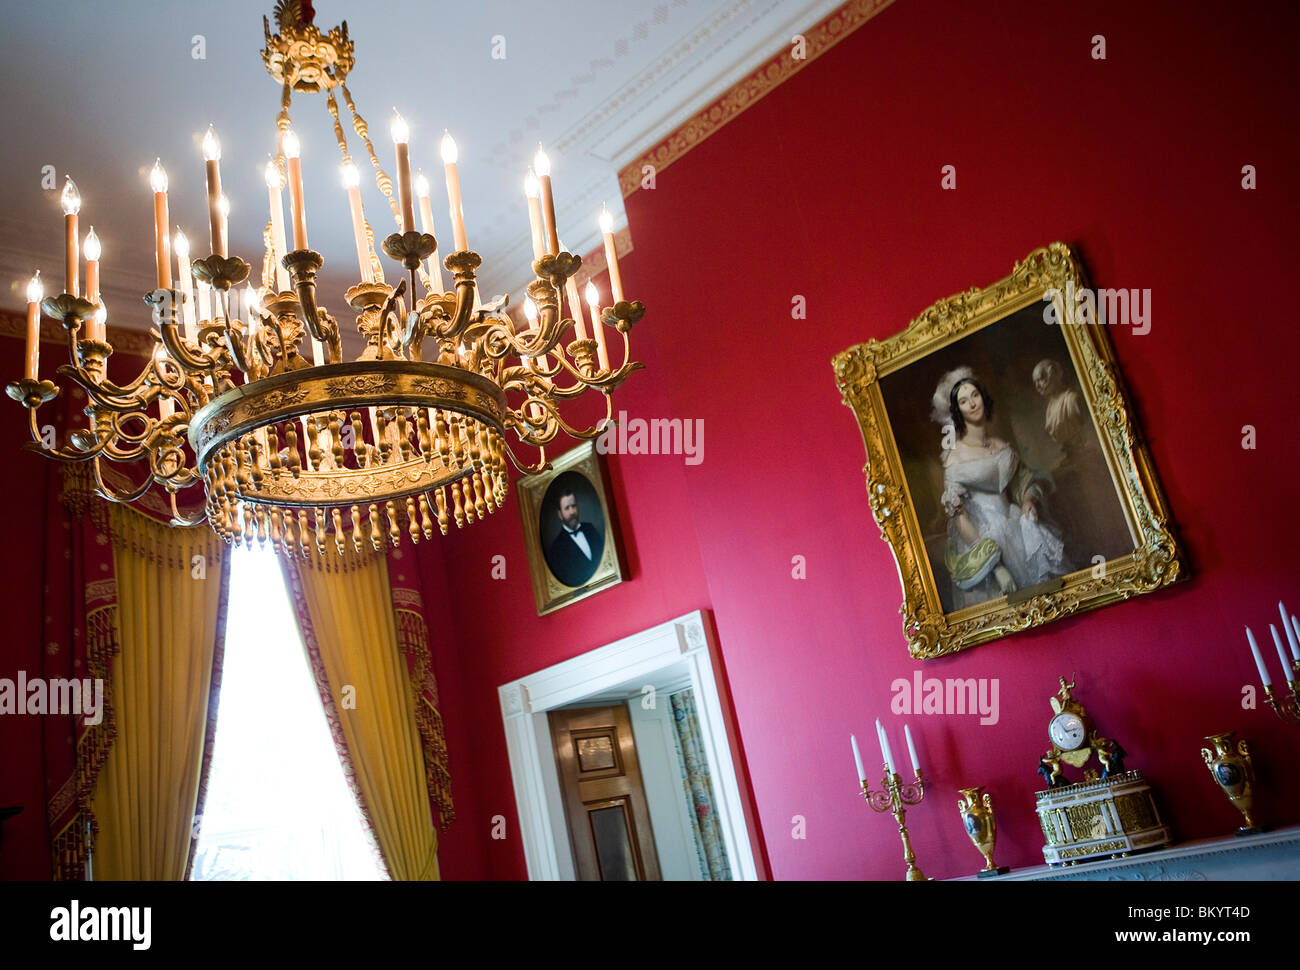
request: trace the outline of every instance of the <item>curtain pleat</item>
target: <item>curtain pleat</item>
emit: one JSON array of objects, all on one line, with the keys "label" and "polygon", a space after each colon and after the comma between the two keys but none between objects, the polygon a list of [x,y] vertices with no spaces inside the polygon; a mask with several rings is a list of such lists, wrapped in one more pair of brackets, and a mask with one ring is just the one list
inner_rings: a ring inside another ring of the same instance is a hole
[{"label": "curtain pleat", "polygon": [[326,556],[280,557],[308,656],[345,774],[391,878],[401,880],[437,880],[437,836],[431,812],[423,749],[415,712],[417,700],[399,643],[386,558],[379,554],[354,552],[350,546],[341,558],[331,548]]},{"label": "curtain pleat", "polygon": [[179,880],[185,877],[191,857],[193,824],[209,735],[214,666],[223,632],[229,563],[224,544],[205,525],[186,530],[162,524],[130,509],[112,505],[104,517],[112,549],[118,596],[116,614],[118,652],[106,690],[115,719],[116,737],[100,772],[92,800],[98,828],[93,847],[92,876],[97,880]]}]

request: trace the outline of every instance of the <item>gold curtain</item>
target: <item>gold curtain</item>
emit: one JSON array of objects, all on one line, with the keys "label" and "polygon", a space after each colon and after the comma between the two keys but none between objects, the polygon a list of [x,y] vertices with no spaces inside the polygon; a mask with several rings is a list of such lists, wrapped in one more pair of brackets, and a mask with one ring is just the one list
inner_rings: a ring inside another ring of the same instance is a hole
[{"label": "gold curtain", "polygon": [[93,800],[98,829],[93,848],[92,875],[95,880],[179,880],[185,878],[205,748],[214,660],[223,631],[228,568],[225,546],[208,527],[174,528],[119,505],[109,505],[106,516],[118,589],[117,630],[120,647],[106,690],[116,722],[116,737],[98,778]]},{"label": "gold curtain", "polygon": [[307,558],[283,558],[282,562],[308,656],[347,775],[391,877],[396,880],[438,880],[437,836],[432,817],[421,738],[417,726],[414,692],[399,645],[386,558],[379,554],[354,552],[350,545],[342,558],[331,548],[324,557],[313,551]]}]

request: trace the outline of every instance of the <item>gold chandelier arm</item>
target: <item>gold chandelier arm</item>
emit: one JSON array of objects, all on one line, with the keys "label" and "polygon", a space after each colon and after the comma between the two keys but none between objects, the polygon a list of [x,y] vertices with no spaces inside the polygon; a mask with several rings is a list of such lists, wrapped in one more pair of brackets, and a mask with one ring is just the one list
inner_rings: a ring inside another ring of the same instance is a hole
[{"label": "gold chandelier arm", "polygon": [[64,364],[56,368],[56,375],[67,378],[85,391],[93,404],[109,410],[123,412],[136,410],[144,402],[149,400],[136,390],[153,368],[152,363],[130,388],[122,388],[106,380],[96,380],[85,368]]},{"label": "gold chandelier arm", "polygon": [[171,525],[175,526],[188,527],[199,525],[207,518],[206,508],[201,507],[193,518],[181,514],[178,504],[176,491],[172,491],[169,496],[172,513]]},{"label": "gold chandelier arm", "polygon": [[215,363],[206,356],[192,352],[190,346],[182,337],[178,325],[174,322],[163,322],[160,329],[150,331],[153,337],[161,342],[169,357],[179,365],[191,372],[212,372]]},{"label": "gold chandelier arm", "polygon": [[116,492],[104,482],[98,457],[95,457],[92,463],[93,472],[97,493],[109,500],[121,504],[131,504],[140,499],[153,486],[153,477],[148,478],[136,488],[127,492],[121,493]]}]

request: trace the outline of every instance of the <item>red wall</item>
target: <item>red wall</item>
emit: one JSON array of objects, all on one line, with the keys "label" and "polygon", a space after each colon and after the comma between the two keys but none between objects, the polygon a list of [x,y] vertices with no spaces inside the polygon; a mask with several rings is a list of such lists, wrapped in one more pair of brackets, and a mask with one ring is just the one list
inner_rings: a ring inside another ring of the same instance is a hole
[{"label": "red wall", "polygon": [[[771,873],[777,879],[896,879],[903,871],[895,827],[860,802],[847,739],[855,731],[874,765],[873,718],[883,717],[901,754],[902,718],[888,714],[891,681],[922,668],[927,676],[999,679],[1001,716],[996,726],[958,715],[910,718],[932,787],[926,802],[908,814],[919,863],[932,878],[971,873],[980,863],[955,814],[956,788],[982,782],[998,799],[999,861],[1019,867],[1042,863],[1033,794],[1057,675],[1076,673],[1080,700],[1150,779],[1179,840],[1230,833],[1238,816],[1211,783],[1198,752],[1204,734],[1238,728],[1256,744],[1262,815],[1274,823],[1295,822],[1294,732],[1267,710],[1242,710],[1241,689],[1256,679],[1241,625],[1266,633],[1280,597],[1300,612],[1300,573],[1290,540],[1298,435],[1280,389],[1293,386],[1300,336],[1279,305],[1294,274],[1297,140],[1290,69],[1296,15],[1181,4],[981,5],[913,0],[897,3],[669,168],[626,201],[636,249],[623,268],[628,291],[650,308],[633,335],[649,370],[627,384],[617,403],[633,415],[704,419],[705,462],[692,468],[673,456],[611,457],[609,465],[633,579],[547,618],[534,615],[516,503],[424,555],[445,555],[446,641],[439,657],[460,818],[442,842],[445,878],[524,878],[496,686],[697,607],[712,608]],[[900,631],[898,574],[865,502],[861,437],[833,382],[830,357],[856,342],[892,335],[935,299],[1001,278],[1031,249],[1058,239],[1077,247],[1096,285],[1151,288],[1154,324],[1146,336],[1113,327],[1112,337],[1193,570],[1190,583],[922,665],[909,660]],[[956,165],[958,190],[940,191],[940,166]],[[508,556],[508,580],[490,580],[490,557]],[[508,818],[510,839],[491,840],[492,815]],[[1257,166],[1259,190],[1242,191],[1242,165]],[[808,320],[790,320],[793,295],[807,297]],[[1107,60],[1090,58],[1093,34],[1106,35]],[[807,557],[807,580],[791,578],[793,555]],[[1241,449],[1244,424],[1257,428],[1257,449]],[[806,839],[792,838],[794,815],[806,819]]]}]

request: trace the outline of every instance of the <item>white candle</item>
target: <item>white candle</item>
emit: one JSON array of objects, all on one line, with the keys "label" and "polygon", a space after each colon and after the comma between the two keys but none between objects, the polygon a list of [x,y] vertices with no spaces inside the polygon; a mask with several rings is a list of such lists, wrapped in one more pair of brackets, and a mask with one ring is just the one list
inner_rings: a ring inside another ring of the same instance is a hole
[{"label": "white candle", "polygon": [[598,220],[602,233],[611,286],[611,290],[614,303],[622,301],[624,297],[620,274],[618,266],[616,246],[613,234],[613,217],[603,205],[601,214]]},{"label": "white candle", "polygon": [[149,178],[154,193],[156,258],[157,283],[159,288],[171,288],[172,283],[171,274],[169,225],[167,191],[167,176],[158,158]]},{"label": "white candle", "polygon": [[599,366],[602,371],[610,371],[610,366],[603,325],[599,318],[599,295],[593,283],[589,281],[585,289],[585,297],[590,309],[593,333],[597,342],[597,353]]},{"label": "white candle", "polygon": [[[1297,635],[1296,631],[1293,625],[1294,619],[1288,617],[1288,613],[1283,604],[1279,601],[1278,605],[1281,616],[1283,628],[1286,634],[1290,651],[1294,659],[1300,660],[1300,644],[1298,644]],[[1284,670],[1288,668],[1284,663]]]},{"label": "white candle", "polygon": [[883,760],[891,777],[895,772],[890,745],[885,731],[878,718],[876,723]]},{"label": "white candle", "polygon": [[268,189],[268,203],[272,233],[273,256],[277,291],[287,291],[290,285],[288,272],[283,266],[281,261],[287,252],[286,238],[284,226],[282,192],[284,180],[273,160],[267,160],[264,176]]},{"label": "white candle", "polygon": [[305,197],[303,188],[300,141],[293,130],[289,129],[285,132],[281,143],[287,162],[294,244],[296,250],[308,250],[308,239],[305,218]]},{"label": "white candle", "polygon": [[390,125],[390,132],[395,146],[396,166],[399,194],[399,205],[401,213],[401,227],[403,233],[414,231],[414,215],[409,152],[409,126],[396,111]]},{"label": "white candle", "polygon": [[1272,623],[1269,626],[1282,669],[1285,679],[1289,682],[1295,680],[1291,674],[1291,665],[1289,657],[1276,628]]},{"label": "white candle", "polygon": [[210,323],[214,320],[212,305],[210,284],[196,278],[196,293],[197,297],[196,308],[197,320],[202,323]]},{"label": "white candle", "polygon": [[866,780],[866,776],[863,765],[857,741],[855,735],[851,735],[851,744],[858,778],[860,783]]},{"label": "white candle", "polygon": [[915,774],[920,774],[920,768],[919,761],[910,731],[910,727],[905,724],[905,737],[910,759]]},{"label": "white candle", "polygon": [[228,255],[227,250],[227,241],[223,229],[223,221],[220,209],[221,187],[219,164],[221,156],[220,143],[212,127],[209,126],[202,143],[205,165],[211,242],[213,253],[224,257]]},{"label": "white candle", "polygon": [[[1294,613],[1290,618],[1291,628],[1294,634],[1296,644],[1300,644],[1300,626]],[[1300,662],[1300,649],[1293,645],[1293,654],[1295,661]]]},{"label": "white candle", "polygon": [[449,202],[449,212],[452,223],[454,245],[458,251],[467,251],[468,247],[457,163],[458,157],[458,147],[449,132],[444,132],[440,148],[444,164],[444,169]]},{"label": "white candle", "polygon": [[38,373],[41,310],[40,305],[44,296],[44,290],[37,271],[30,281],[27,288],[28,313],[27,317],[25,375],[26,380],[36,380]]},{"label": "white candle", "polygon": [[1264,687],[1271,687],[1271,679],[1265,665],[1256,641],[1250,628],[1246,627],[1248,642],[1262,682]]},{"label": "white candle", "polygon": [[365,233],[364,213],[359,189],[360,174],[355,165],[349,161],[342,166],[342,179],[347,191],[353,228],[354,240],[361,282],[373,282],[373,272],[369,255],[369,248]]},{"label": "white candle", "polygon": [[[421,222],[421,231],[432,236],[435,235],[431,205],[429,181],[420,171],[415,180],[415,190],[419,203]],[[428,262],[428,269],[430,284],[434,293],[441,294],[446,292],[438,250],[436,247]]]},{"label": "white candle", "polygon": [[531,167],[525,179],[525,191],[529,213],[530,229],[534,261],[540,259],[545,252],[545,246],[540,203],[540,184]]},{"label": "white candle", "polygon": [[559,252],[558,229],[556,219],[553,189],[550,174],[550,161],[548,156],[539,144],[533,167],[539,180],[542,211],[546,236],[547,252],[554,254]]},{"label": "white candle", "polygon": [[177,231],[173,245],[178,260],[178,279],[183,296],[182,315],[185,337],[190,340],[195,340],[197,331],[197,310],[194,292],[188,240],[184,233]]}]

